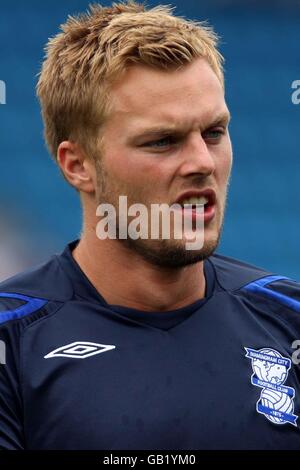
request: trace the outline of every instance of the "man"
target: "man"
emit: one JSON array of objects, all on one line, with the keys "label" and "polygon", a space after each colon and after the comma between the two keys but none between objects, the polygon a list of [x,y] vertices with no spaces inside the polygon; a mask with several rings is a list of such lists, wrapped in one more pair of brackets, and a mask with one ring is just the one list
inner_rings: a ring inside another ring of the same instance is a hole
[{"label": "man", "polygon": [[[298,335],[300,324],[299,285],[293,281],[232,259],[213,254],[220,238],[232,161],[232,150],[228,131],[229,113],[224,97],[222,58],[216,48],[217,39],[213,31],[204,25],[173,16],[168,6],[147,10],[141,5],[132,2],[105,8],[93,6],[88,14],[68,19],[61,32],[49,42],[38,85],[47,143],[65,178],[80,194],[83,210],[82,238],[69,244],[62,254],[54,256],[44,264],[1,284],[0,338],[5,346],[5,361],[0,370],[0,448],[8,449],[299,449],[300,382],[298,368],[292,361],[292,344]],[[143,236],[151,219],[153,204],[163,204],[175,208],[169,237],[137,236],[132,227],[134,203],[145,213],[139,221]],[[111,206],[119,216],[104,234],[102,224]],[[191,223],[180,239],[174,232],[185,221]],[[200,235],[200,244],[187,249],[192,234]],[[175,223],[175,214],[183,216],[179,225]],[[121,198],[126,197],[127,215]]]}]

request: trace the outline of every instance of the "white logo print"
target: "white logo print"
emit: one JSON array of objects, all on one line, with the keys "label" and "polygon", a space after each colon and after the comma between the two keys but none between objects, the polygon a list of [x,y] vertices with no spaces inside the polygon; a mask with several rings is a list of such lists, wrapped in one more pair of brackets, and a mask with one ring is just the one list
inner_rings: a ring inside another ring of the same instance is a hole
[{"label": "white logo print", "polygon": [[84,359],[88,357],[102,353],[110,350],[115,349],[116,346],[112,345],[107,345],[90,342],[78,341],[58,348],[45,355],[44,358],[47,359],[55,357],[64,357],[80,359]]},{"label": "white logo print", "polygon": [[270,348],[265,348],[258,350],[245,347],[247,358],[251,359],[253,373],[251,377],[251,383],[256,386],[262,388],[259,400],[257,401],[256,408],[257,412],[264,415],[270,421],[275,424],[282,424],[289,423],[296,426],[297,415],[293,414],[294,410],[294,404],[295,392],[294,388],[284,385],[291,367],[291,360],[282,356],[278,351]]}]

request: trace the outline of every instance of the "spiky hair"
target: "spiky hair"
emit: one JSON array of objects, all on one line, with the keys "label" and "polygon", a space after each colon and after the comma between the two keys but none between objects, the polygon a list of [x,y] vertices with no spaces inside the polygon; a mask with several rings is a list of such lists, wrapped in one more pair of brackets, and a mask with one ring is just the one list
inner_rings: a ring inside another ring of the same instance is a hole
[{"label": "spiky hair", "polygon": [[46,49],[46,56],[42,66],[37,86],[37,93],[41,103],[45,132],[45,138],[51,154],[56,158],[58,146],[64,140],[72,140],[78,142],[89,157],[94,155],[101,126],[108,115],[109,89],[115,80],[132,64],[139,64],[166,70],[192,62],[196,57],[204,57],[209,63],[223,85],[223,59],[217,48],[218,39],[214,31],[203,22],[192,21],[173,15],[173,8],[168,5],[161,5],[147,10],[143,4],[130,1],[126,3],[113,3],[111,7],[103,7],[97,4],[90,5],[87,13],[68,17],[67,22],[61,26],[61,32],[49,40]]}]

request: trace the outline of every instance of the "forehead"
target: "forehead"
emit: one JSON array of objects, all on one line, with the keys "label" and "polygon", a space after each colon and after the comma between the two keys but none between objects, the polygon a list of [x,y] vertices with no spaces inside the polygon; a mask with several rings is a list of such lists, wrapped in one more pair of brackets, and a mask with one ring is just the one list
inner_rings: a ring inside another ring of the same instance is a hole
[{"label": "forehead", "polygon": [[129,128],[141,128],[147,125],[158,123],[172,125],[188,125],[211,119],[227,111],[223,88],[218,78],[206,60],[201,57],[189,64],[183,66],[179,69],[170,71],[158,70],[139,65],[130,66],[120,81],[115,83],[111,90],[110,97],[111,116],[110,120],[120,124],[124,123]]}]

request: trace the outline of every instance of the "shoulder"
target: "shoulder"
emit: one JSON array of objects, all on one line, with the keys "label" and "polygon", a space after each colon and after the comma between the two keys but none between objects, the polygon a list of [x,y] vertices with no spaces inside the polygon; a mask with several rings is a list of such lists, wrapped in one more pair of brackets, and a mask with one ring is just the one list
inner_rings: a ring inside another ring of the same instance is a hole
[{"label": "shoulder", "polygon": [[223,256],[216,254],[209,258],[215,269],[217,281],[221,289],[238,294],[244,294],[253,298],[264,298],[265,300],[274,301],[279,304],[292,310],[300,313],[300,283],[296,280],[280,274],[271,272],[264,269],[233,258]]},{"label": "shoulder", "polygon": [[9,323],[18,323],[25,325],[44,315],[57,306],[71,298],[73,294],[73,290],[70,282],[60,265],[59,260],[59,256],[53,255],[49,260],[43,263],[14,276],[0,283],[0,328]]},{"label": "shoulder", "polygon": [[234,258],[228,257],[219,254],[215,254],[209,258],[209,259],[214,266],[218,282],[224,290],[233,290],[241,288],[244,285],[257,279],[272,275],[272,273],[262,268],[242,261]]}]

